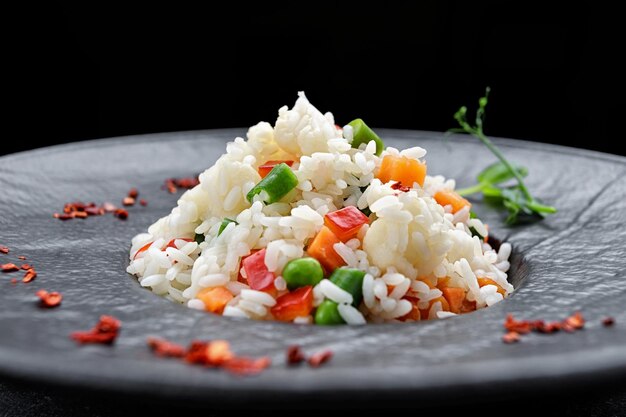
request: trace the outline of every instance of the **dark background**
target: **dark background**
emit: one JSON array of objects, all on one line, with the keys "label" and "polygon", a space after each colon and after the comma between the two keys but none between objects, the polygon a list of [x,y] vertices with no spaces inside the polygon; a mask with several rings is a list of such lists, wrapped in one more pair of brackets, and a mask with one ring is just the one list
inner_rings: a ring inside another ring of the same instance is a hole
[{"label": "dark background", "polygon": [[545,4],[491,2],[399,1],[371,8],[332,2],[289,2],[276,3],[252,2],[251,6],[225,1],[214,7],[99,5],[89,1],[77,6],[50,2],[43,6],[25,6],[4,18],[16,26],[5,40],[5,65],[16,72],[6,81],[14,92],[6,121],[19,133],[0,149],[4,153],[77,140],[144,133],[252,125],[260,120],[275,121],[278,107],[295,102],[297,90],[305,90],[310,100],[322,111],[332,111],[340,125],[360,116],[372,126],[443,131],[454,126],[453,113],[461,104],[474,105],[488,84],[492,89],[486,131],[491,135],[542,141],[624,154],[619,138],[617,82],[623,72],[617,61],[624,50],[618,43],[619,15],[594,3],[548,9]]}]

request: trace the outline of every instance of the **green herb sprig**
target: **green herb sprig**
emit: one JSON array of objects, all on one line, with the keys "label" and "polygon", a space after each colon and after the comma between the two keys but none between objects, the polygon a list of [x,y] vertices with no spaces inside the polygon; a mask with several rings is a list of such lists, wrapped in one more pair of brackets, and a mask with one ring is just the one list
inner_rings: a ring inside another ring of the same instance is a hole
[{"label": "green herb sprig", "polygon": [[[485,198],[508,209],[507,225],[519,222],[521,215],[532,216],[543,218],[548,214],[556,213],[556,208],[541,203],[532,196],[523,179],[529,173],[526,167],[511,164],[502,153],[484,133],[483,128],[486,107],[488,103],[489,88],[487,86],[485,96],[480,98],[475,120],[475,125],[471,125],[466,119],[467,107],[463,106],[453,115],[460,128],[450,129],[450,132],[470,134],[480,140],[500,161],[489,166],[479,173],[477,177],[478,184],[467,188],[456,190],[460,195],[465,196],[481,192]],[[513,179],[518,183],[513,186],[503,187],[498,185]]]}]

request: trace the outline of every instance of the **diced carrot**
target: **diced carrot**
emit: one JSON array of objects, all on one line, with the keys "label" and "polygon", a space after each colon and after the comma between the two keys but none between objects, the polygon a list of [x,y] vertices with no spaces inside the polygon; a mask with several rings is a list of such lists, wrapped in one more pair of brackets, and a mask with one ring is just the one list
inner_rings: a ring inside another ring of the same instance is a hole
[{"label": "diced carrot", "polygon": [[324,218],[324,223],[343,243],[357,236],[361,227],[365,224],[369,222],[369,218],[354,206],[348,206],[338,210],[326,214]]},{"label": "diced carrot", "polygon": [[404,316],[400,317],[399,320],[402,321],[410,320],[415,321],[420,321],[421,319],[421,315],[420,311],[417,306],[417,303],[420,301],[416,298],[412,297],[405,297],[403,298],[411,302],[412,306],[412,310]]},{"label": "diced carrot", "polygon": [[463,301],[461,309],[461,314],[463,314],[471,312],[476,311],[476,301],[469,301],[466,297]]},{"label": "diced carrot", "polygon": [[340,241],[328,227],[323,226],[320,231],[315,237],[307,250],[308,254],[319,261],[326,270],[329,273],[342,266],[345,265],[345,261],[335,252],[333,245],[340,242]]},{"label": "diced carrot", "polygon": [[448,287],[449,281],[450,281],[450,277],[442,277],[444,278],[439,278],[437,282],[437,286],[436,286],[439,290],[443,290],[444,288]]},{"label": "diced carrot", "polygon": [[466,295],[466,291],[461,288],[450,287],[446,287],[442,289],[443,297],[448,301],[450,311],[456,314],[460,313]]},{"label": "diced carrot", "polygon": [[430,310],[433,304],[437,302],[441,302],[442,307],[442,311],[450,311],[450,307],[448,301],[442,296],[439,297],[430,301],[428,308],[420,310],[422,320],[428,320]]},{"label": "diced carrot", "polygon": [[412,187],[415,182],[422,186],[426,175],[427,168],[426,164],[415,159],[402,156],[386,155],[383,159],[379,170],[376,176],[381,182],[386,183],[390,181],[397,181],[406,186]]},{"label": "diced carrot", "polygon": [[471,203],[467,200],[454,191],[445,190],[441,190],[434,194],[434,198],[440,206],[452,205],[452,213],[456,213],[465,207],[471,207]]},{"label": "diced carrot", "polygon": [[210,288],[204,288],[198,292],[196,298],[200,299],[204,304],[207,311],[218,314],[222,313],[226,305],[229,301],[233,299],[233,295],[224,287],[214,287]]},{"label": "diced carrot", "polygon": [[290,167],[293,165],[294,161],[288,160],[272,160],[264,163],[263,165],[259,166],[258,171],[261,178],[265,178],[273,168],[277,165],[281,163],[285,163],[286,164]]},{"label": "diced carrot", "polygon": [[493,280],[489,278],[485,277],[478,277],[477,280],[480,288],[481,287],[488,285],[494,285],[498,288],[497,292],[504,296],[505,296],[506,292],[502,287]]}]

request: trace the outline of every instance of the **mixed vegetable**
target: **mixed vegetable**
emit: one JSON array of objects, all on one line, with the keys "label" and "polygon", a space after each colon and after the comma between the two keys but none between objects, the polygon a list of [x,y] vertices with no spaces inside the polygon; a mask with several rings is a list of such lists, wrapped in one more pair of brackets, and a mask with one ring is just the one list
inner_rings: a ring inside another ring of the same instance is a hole
[{"label": "mixed vegetable", "polygon": [[[267,249],[256,250],[242,258],[239,279],[251,289],[271,294],[272,301],[267,306],[274,320],[290,322],[299,318],[312,317],[313,322],[320,325],[345,324],[342,309],[359,308],[363,298],[364,271],[346,266],[344,259],[336,250],[338,244],[348,244],[355,239],[359,239],[361,229],[370,223],[371,215],[368,209],[347,206],[326,214],[320,230],[308,241],[305,256],[288,262],[280,271],[270,271],[265,261]],[[487,197],[499,197],[510,212],[509,221],[515,220],[520,212],[549,213],[555,209],[540,204],[531,196],[522,179],[528,172],[525,167],[511,165],[482,133],[482,120],[487,97],[481,99],[476,126],[470,126],[465,120],[465,109],[461,109],[456,117],[464,130],[478,137],[497,155],[501,162],[491,165],[478,175],[478,185],[456,191],[441,189],[432,196],[439,205],[448,207],[452,215],[471,208],[471,203],[463,197],[480,191]],[[296,161],[288,160],[270,160],[257,167],[261,180],[245,195],[249,202],[261,201],[265,204],[289,202],[298,183],[298,179],[291,168]],[[425,302],[409,295],[403,297],[413,308],[399,320],[419,320],[429,318],[431,307],[439,301],[443,311],[459,314],[475,310],[476,303],[467,299],[467,290],[449,286],[445,277],[434,286],[425,280],[424,285],[440,291],[440,296]],[[392,188],[401,192],[409,191],[414,182],[423,187],[427,171],[426,163],[400,154],[385,154],[375,175],[383,183],[393,183]],[[195,297],[203,302],[205,310],[221,314],[235,296],[225,287],[209,287],[199,291]],[[376,155],[382,155],[384,144],[380,137],[359,118],[349,123],[352,128],[352,147],[366,146],[373,141],[376,147]],[[505,290],[492,279],[478,276],[478,286],[495,286],[499,294],[506,295]],[[237,221],[224,217],[216,234],[227,233]],[[515,187],[499,188],[500,184],[513,179],[519,183]],[[488,237],[471,226],[470,233],[486,241]],[[194,239],[182,239],[202,243],[204,235],[196,234]],[[176,239],[172,239],[163,250],[176,244]],[[149,244],[138,250],[135,256],[149,248]],[[388,284],[388,292],[393,291],[393,286]],[[277,288],[281,278],[284,283]],[[476,217],[471,211],[469,217]]]}]

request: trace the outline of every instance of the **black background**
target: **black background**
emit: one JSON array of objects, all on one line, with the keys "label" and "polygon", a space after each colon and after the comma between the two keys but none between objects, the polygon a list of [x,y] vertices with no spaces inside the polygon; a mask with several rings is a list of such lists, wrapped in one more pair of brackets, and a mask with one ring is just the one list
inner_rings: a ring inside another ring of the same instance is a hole
[{"label": "black background", "polygon": [[493,88],[486,127],[487,134],[564,144],[623,154],[619,130],[617,82],[623,71],[617,62],[624,49],[618,43],[619,15],[595,3],[547,8],[545,4],[498,2],[386,2],[375,7],[334,2],[293,2],[274,3],[254,2],[250,5],[230,1],[200,8],[180,6],[111,6],[105,3],[86,2],[72,5],[51,2],[44,6],[26,6],[4,17],[13,28],[5,41],[5,65],[14,71],[6,82],[14,93],[8,100],[7,124],[18,133],[2,146],[1,154],[75,140],[144,133],[225,127],[248,126],[262,120],[274,122],[279,106],[294,104],[297,90],[305,90],[310,100],[322,111],[332,111],[340,125],[360,116],[371,126],[442,131],[454,126],[453,113],[463,103],[473,107],[487,84]]}]

